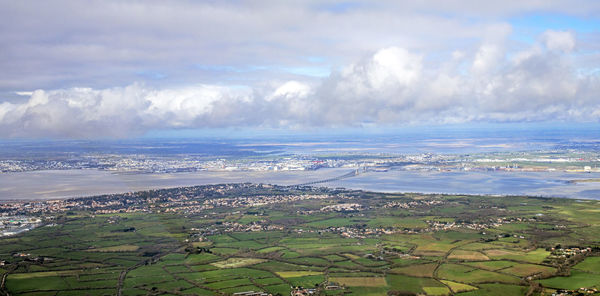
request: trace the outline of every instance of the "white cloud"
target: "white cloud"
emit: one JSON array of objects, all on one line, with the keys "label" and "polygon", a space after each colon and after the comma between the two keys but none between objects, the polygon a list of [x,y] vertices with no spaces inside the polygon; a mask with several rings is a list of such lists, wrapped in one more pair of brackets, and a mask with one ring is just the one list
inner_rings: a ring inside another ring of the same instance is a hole
[{"label": "white cloud", "polygon": [[546,47],[550,50],[556,51],[567,52],[567,53],[571,51],[575,48],[575,37],[573,33],[568,31],[558,31],[548,30],[542,35],[542,39],[543,39]]},{"label": "white cloud", "polygon": [[448,56],[447,60],[436,63],[426,62],[426,55],[400,47],[385,47],[317,82],[292,80],[252,87],[233,87],[206,84],[193,86],[160,88],[139,84],[101,89],[75,88],[22,92],[30,98],[22,103],[8,102],[0,103],[0,137],[124,137],[156,129],[193,128],[242,126],[267,127],[350,126],[367,123],[394,124],[411,122],[434,123],[448,123],[475,121],[534,121],[545,120],[600,121],[600,101],[596,98],[600,90],[600,78],[596,72],[583,73],[576,71],[572,58],[575,41],[570,33],[549,31],[542,34],[538,42],[507,57],[503,52],[505,41],[501,38],[486,40],[478,49],[456,51]]},{"label": "white cloud", "polygon": [[[270,80],[301,80],[310,76],[316,80],[335,68],[355,62],[367,53],[394,45],[424,55],[470,48],[482,40],[484,44],[474,68],[491,67],[502,50],[491,46],[501,36],[511,32],[510,19],[537,13],[564,14],[594,25],[600,10],[600,2],[591,0],[555,1],[506,0],[494,4],[489,1],[352,1],[352,6],[333,1],[161,1],[94,0],[90,1],[54,0],[41,2],[25,1],[3,1],[0,13],[0,70],[0,94],[21,90],[70,88],[84,86],[100,89],[126,85],[134,81],[142,81],[148,85],[159,88],[201,83],[208,84],[238,83],[255,86]],[[548,47],[570,49],[567,36],[549,36]],[[323,62],[307,62],[307,57],[321,57]],[[334,8],[348,6],[340,11]]]},{"label": "white cloud", "polygon": [[305,97],[310,93],[311,89],[309,85],[296,81],[290,81],[286,82],[275,90],[272,95],[266,97],[266,101],[271,101],[276,99],[287,98],[301,98]]},{"label": "white cloud", "polygon": [[478,49],[477,53],[473,62],[472,71],[477,74],[485,74],[489,73],[496,67],[497,67],[504,55],[504,53],[498,45],[494,44],[484,44]]},{"label": "white cloud", "polygon": [[381,49],[373,55],[371,62],[368,66],[368,76],[371,86],[376,89],[380,89],[386,86],[386,84],[397,84],[407,88],[418,79],[421,71],[422,57],[411,54],[406,49],[395,47]]}]

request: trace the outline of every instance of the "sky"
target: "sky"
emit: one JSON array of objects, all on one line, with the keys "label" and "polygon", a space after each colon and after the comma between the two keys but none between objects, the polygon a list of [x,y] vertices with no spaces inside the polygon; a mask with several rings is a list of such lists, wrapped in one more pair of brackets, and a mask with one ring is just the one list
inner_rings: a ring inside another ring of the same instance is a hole
[{"label": "sky", "polygon": [[154,133],[235,128],[262,130],[301,130],[385,128],[459,124],[466,125],[559,122],[570,126],[600,124],[600,1],[509,0],[501,1],[183,1],[27,1],[0,0],[0,138],[130,138]]}]

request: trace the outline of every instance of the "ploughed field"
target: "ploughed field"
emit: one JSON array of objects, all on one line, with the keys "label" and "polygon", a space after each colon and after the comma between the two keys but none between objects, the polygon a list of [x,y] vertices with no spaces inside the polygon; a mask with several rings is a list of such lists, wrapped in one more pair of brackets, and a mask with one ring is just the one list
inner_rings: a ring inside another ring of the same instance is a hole
[{"label": "ploughed field", "polygon": [[140,199],[135,207],[110,202],[120,196],[101,197],[94,206],[71,206],[68,211],[38,214],[45,217],[46,225],[15,236],[0,239],[2,294],[19,295],[225,295],[250,291],[287,295],[294,291],[328,295],[541,295],[578,290],[594,295],[594,288],[600,288],[600,207],[599,201],[542,198],[403,194],[394,194],[307,187],[299,188],[240,184],[203,186],[201,191],[188,190],[185,196],[176,189],[135,193],[132,197]]}]

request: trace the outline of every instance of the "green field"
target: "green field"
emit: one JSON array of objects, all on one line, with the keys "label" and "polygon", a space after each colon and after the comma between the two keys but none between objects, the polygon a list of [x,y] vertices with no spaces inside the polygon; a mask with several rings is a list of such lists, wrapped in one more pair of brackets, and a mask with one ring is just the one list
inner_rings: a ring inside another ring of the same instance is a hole
[{"label": "green field", "polygon": [[324,274],[322,272],[304,271],[283,271],[279,272],[276,272],[276,274],[283,278],[301,277],[306,276],[320,275]]},{"label": "green field", "polygon": [[133,245],[118,245],[120,246],[115,246],[91,249],[87,251],[94,252],[133,252],[137,251],[140,247]]},{"label": "green field", "polygon": [[477,287],[465,284],[449,281],[445,280],[441,280],[441,282],[450,288],[452,292],[457,293],[470,291],[478,289],[477,288]]},{"label": "green field", "polygon": [[247,266],[257,264],[266,261],[265,259],[251,258],[228,258],[227,260],[211,263],[213,266],[221,268],[234,268]]},{"label": "green field", "polygon": [[600,273],[600,257],[590,257],[585,259],[585,260],[578,264],[573,267],[575,269],[584,271],[592,273]]},{"label": "green field", "polygon": [[383,287],[388,286],[384,277],[332,277],[328,280],[348,287]]},{"label": "green field", "polygon": [[539,281],[545,286],[552,288],[556,288],[574,290],[581,288],[600,288],[600,274],[595,274],[589,273],[573,270],[569,276],[561,277],[555,277]]},{"label": "green field", "polygon": [[[48,227],[40,227],[13,237],[0,239],[0,272],[7,276],[0,292],[12,295],[115,295],[120,291],[122,295],[224,295],[253,290],[288,296],[295,286],[317,289],[322,295],[496,295],[549,295],[556,289],[600,288],[600,202],[511,196],[501,197],[439,195],[393,195],[344,190],[276,187],[247,187],[245,191],[230,189],[209,190],[210,186],[191,200],[197,205],[215,198],[232,198],[257,195],[261,197],[312,194],[329,195],[324,199],[305,199],[293,202],[212,208],[196,212],[160,212],[100,214],[91,209],[77,209],[53,215]],[[331,212],[318,209],[350,200],[363,206],[360,212]],[[430,206],[401,209],[386,207],[389,202],[432,202]],[[445,223],[454,223],[452,227],[436,227]]]}]

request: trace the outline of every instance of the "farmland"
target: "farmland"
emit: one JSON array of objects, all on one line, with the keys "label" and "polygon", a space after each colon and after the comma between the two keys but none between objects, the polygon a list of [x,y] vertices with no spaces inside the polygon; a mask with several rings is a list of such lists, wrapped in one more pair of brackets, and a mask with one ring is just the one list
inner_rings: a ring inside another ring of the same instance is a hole
[{"label": "farmland", "polygon": [[[229,295],[237,292],[257,291],[288,296],[292,290],[314,289],[315,293],[326,295],[490,295],[550,295],[560,290],[594,289],[600,287],[600,203],[596,201],[507,196],[503,197],[378,193],[337,189],[233,184],[204,186],[198,189],[178,189],[144,192],[128,197],[139,211],[113,208],[75,207],[63,212],[39,213],[45,224],[30,231],[0,240],[1,294],[6,295]],[[338,204],[357,204],[350,210],[330,211]]]}]

